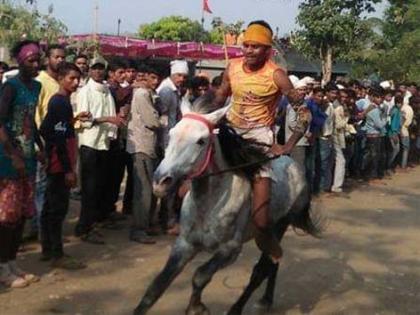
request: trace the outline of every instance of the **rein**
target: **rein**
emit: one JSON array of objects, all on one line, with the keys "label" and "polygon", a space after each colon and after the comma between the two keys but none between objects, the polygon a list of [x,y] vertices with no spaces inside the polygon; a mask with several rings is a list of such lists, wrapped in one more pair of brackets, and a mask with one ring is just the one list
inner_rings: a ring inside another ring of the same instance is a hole
[{"label": "rein", "polygon": [[[256,161],[242,164],[222,170],[220,170],[206,174],[203,174],[209,166],[213,161],[214,149],[214,136],[213,132],[216,126],[201,115],[192,113],[188,113],[182,116],[185,118],[195,120],[200,122],[206,125],[209,130],[210,134],[210,142],[208,146],[203,164],[198,168],[198,170],[189,175],[187,179],[200,179],[207,178],[219,175],[226,173],[240,170],[244,168],[256,165],[274,160],[280,157],[282,155],[277,155]],[[265,145],[264,143],[260,145]]]}]

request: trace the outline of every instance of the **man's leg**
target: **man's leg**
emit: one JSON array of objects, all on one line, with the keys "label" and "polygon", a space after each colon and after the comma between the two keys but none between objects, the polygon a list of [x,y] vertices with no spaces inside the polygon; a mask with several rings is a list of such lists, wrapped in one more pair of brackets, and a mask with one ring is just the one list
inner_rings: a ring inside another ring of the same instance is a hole
[{"label": "man's leg", "polygon": [[408,161],[408,157],[410,145],[410,141],[409,137],[401,137],[401,149],[402,153],[401,160],[401,168],[405,169],[407,167]]},{"label": "man's leg", "polygon": [[97,161],[96,150],[83,146],[80,149],[81,182],[81,210],[79,220],[76,226],[75,231],[76,236],[80,236],[89,232],[94,222],[93,219],[97,206],[96,200],[97,196],[96,185],[97,187],[97,174],[96,170],[97,166]]},{"label": "man's leg", "polygon": [[65,181],[64,174],[56,174],[51,176],[48,189],[49,191],[48,197],[50,202],[51,208],[50,231],[50,235],[52,248],[52,252],[53,258],[57,259],[63,256],[62,229],[64,220],[68,210],[69,204],[69,200],[70,192],[68,187],[66,186]]},{"label": "man's leg", "polygon": [[252,215],[255,226],[255,238],[257,246],[265,253],[271,256],[274,261],[278,261],[282,255],[282,251],[277,238],[273,234],[270,217],[269,208],[271,189],[271,178],[259,177],[253,181],[253,194]]},{"label": "man's leg", "polygon": [[133,220],[129,239],[143,243],[152,243],[153,241],[148,236],[146,232],[149,227],[152,201],[152,187],[153,165],[153,160],[146,155],[141,153],[133,154],[133,187],[136,197],[133,201]]},{"label": "man's leg", "polygon": [[123,213],[126,214],[131,214],[132,210],[133,194],[133,163],[131,154],[125,152],[125,158],[127,174],[126,184],[125,189],[123,203]]},{"label": "man's leg", "polygon": [[332,143],[330,139],[326,140],[324,139],[320,139],[320,161],[321,165],[320,172],[320,186],[321,192],[329,191],[331,186],[332,176]]},{"label": "man's leg", "polygon": [[334,145],[335,155],[335,165],[334,178],[333,185],[331,190],[334,192],[341,192],[344,181],[345,173],[345,165],[346,163],[342,148],[337,144]]}]

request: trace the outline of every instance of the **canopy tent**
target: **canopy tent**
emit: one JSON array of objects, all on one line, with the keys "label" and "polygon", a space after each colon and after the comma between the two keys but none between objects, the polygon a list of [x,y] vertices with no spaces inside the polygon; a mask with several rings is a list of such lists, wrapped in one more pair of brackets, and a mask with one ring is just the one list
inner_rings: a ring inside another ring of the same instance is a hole
[{"label": "canopy tent", "polygon": [[241,57],[243,55],[241,47],[210,44],[206,44],[194,42],[180,42],[166,41],[144,40],[122,36],[100,35],[82,34],[84,35],[73,35],[62,39],[62,42],[69,44],[73,42],[94,42],[98,44],[102,55],[109,55],[129,57],[159,57],[182,58],[196,60],[206,59],[221,60]]}]

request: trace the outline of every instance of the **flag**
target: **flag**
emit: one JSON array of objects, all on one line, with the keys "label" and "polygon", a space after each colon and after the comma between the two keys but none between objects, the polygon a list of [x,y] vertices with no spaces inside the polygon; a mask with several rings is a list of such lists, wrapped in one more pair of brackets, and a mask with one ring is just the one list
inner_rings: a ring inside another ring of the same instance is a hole
[{"label": "flag", "polygon": [[212,14],[212,12],[209,6],[208,0],[203,0],[203,11],[207,12],[208,13]]}]

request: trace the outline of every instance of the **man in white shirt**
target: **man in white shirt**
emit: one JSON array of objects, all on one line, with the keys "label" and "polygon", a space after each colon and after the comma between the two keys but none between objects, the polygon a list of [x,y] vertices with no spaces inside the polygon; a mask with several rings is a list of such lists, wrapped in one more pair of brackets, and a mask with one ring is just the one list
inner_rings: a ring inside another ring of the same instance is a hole
[{"label": "man in white shirt", "polygon": [[95,244],[103,244],[104,242],[100,235],[93,228],[94,224],[104,219],[102,211],[109,208],[109,190],[111,185],[109,178],[109,167],[109,148],[110,140],[116,138],[117,134],[117,127],[124,125],[124,119],[116,115],[114,101],[109,89],[103,82],[105,75],[106,62],[101,58],[96,58],[91,61],[90,68],[90,78],[86,85],[81,88],[77,96],[77,112],[90,112],[92,116],[92,121],[81,123],[79,127],[79,140],[81,172],[82,181],[81,186],[82,193],[80,217],[75,229],[76,236],[80,236],[83,241],[89,242]]},{"label": "man in white shirt", "polygon": [[410,139],[409,128],[413,121],[414,113],[413,109],[412,108],[409,104],[405,104],[404,101],[401,110],[402,125],[400,134],[401,152],[402,152],[401,157],[401,166],[402,170],[407,168],[408,158],[410,147]]},{"label": "man in white shirt", "polygon": [[180,112],[181,90],[187,78],[189,70],[187,62],[183,60],[175,60],[171,62],[171,76],[162,81],[157,90],[157,92],[160,98],[159,107],[160,112],[163,118],[167,120],[167,125],[163,130],[162,143],[163,141],[163,149],[166,148],[168,140],[168,131],[175,126],[179,118]]}]

